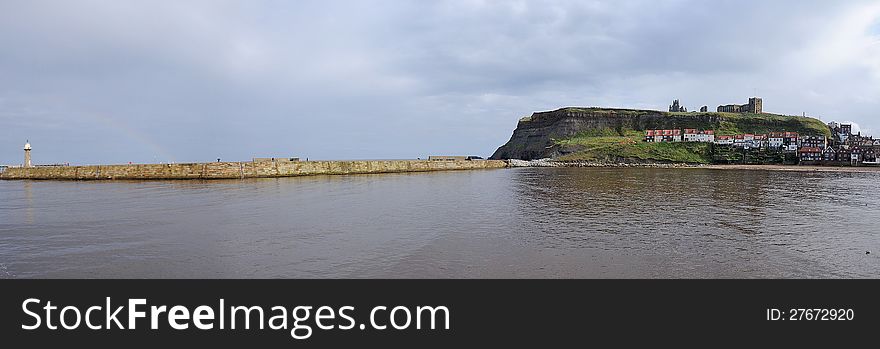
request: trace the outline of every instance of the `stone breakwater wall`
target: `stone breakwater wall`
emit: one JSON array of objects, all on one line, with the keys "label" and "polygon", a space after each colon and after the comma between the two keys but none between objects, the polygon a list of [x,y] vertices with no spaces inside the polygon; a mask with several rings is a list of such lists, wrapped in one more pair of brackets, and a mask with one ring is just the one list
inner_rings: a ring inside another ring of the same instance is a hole
[{"label": "stone breakwater wall", "polygon": [[273,161],[257,162],[221,162],[199,163],[163,164],[95,165],[89,166],[53,166],[22,168],[8,168],[0,174],[0,179],[80,180],[114,180],[187,179],[227,179],[283,177],[317,175],[387,173],[503,168],[508,166],[507,161],[491,160],[456,161],[398,160],[356,160],[352,161],[324,161],[278,162]]}]

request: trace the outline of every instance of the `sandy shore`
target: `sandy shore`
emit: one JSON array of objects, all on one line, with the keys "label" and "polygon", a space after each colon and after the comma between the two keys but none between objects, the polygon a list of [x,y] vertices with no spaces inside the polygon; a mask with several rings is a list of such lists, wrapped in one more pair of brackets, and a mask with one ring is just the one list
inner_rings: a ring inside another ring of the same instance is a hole
[{"label": "sandy shore", "polygon": [[735,164],[731,165],[706,165],[693,168],[695,168],[729,170],[756,170],[779,171],[815,172],[839,172],[862,173],[880,173],[880,167],[850,167],[828,166],[812,166],[790,165],[739,165]]}]

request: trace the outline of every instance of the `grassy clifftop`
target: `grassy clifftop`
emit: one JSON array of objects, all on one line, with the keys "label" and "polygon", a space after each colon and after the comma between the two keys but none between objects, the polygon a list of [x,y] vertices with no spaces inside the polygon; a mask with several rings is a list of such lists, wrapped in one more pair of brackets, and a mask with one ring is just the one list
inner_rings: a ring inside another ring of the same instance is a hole
[{"label": "grassy clifftop", "polygon": [[669,162],[674,163],[702,163],[707,164],[712,161],[710,144],[706,143],[648,143],[643,141],[643,133],[639,131],[631,131],[622,136],[610,130],[598,131],[592,135],[581,135],[555,142],[559,146],[571,150],[571,153],[558,157],[557,160],[564,161],[585,161],[608,162],[618,161],[622,159],[631,160]]},{"label": "grassy clifftop", "polygon": [[[679,163],[712,163],[712,149],[709,143],[648,143],[643,141],[645,131],[622,128],[596,128],[582,131],[571,137],[553,140],[555,145],[559,147],[565,155],[558,156],[557,161],[618,161],[622,160],[653,161]],[[820,135],[831,136],[830,131],[823,122],[815,118],[769,114],[713,113],[671,113],[659,112],[665,116],[678,119],[677,128],[714,129],[717,135],[731,135],[747,133],[762,134],[781,131],[792,131],[807,135]],[[622,109],[605,110],[600,109],[587,109],[594,113],[635,116],[645,111]],[[586,109],[572,108],[581,111]]]},{"label": "grassy clifftop", "polygon": [[[797,132],[808,135],[820,135],[831,136],[830,131],[824,122],[815,118],[800,116],[792,116],[768,113],[757,114],[745,113],[705,112],[665,112],[631,109],[593,108],[587,108],[569,107],[562,110],[573,112],[580,112],[598,116],[615,116],[634,117],[652,114],[658,114],[670,119],[675,119],[676,128],[714,129],[718,135],[730,135],[746,133],[762,134],[771,132],[786,131]],[[617,134],[622,136],[627,130],[621,130]]]},{"label": "grassy clifftop", "polygon": [[[798,116],[789,116],[773,114],[727,113],[694,113],[697,114],[712,114],[720,116],[722,120],[718,123],[718,127],[714,129],[718,135],[731,135],[747,133],[762,134],[772,132],[787,131],[798,132],[805,135],[823,135],[827,137],[831,136],[830,130],[824,122],[815,118]],[[666,113],[669,114],[695,114],[693,113]],[[707,125],[706,129],[712,129],[711,125]]]},{"label": "grassy clifftop", "polygon": [[762,134],[781,131],[792,131],[807,135],[821,135],[830,136],[830,131],[823,122],[815,118],[772,114],[761,114],[698,112],[679,113],[632,109],[567,107],[551,111],[537,112],[520,120],[509,141],[497,149],[491,159],[520,159],[524,160],[550,158],[592,160],[613,159],[677,162],[707,162],[710,157],[711,148],[704,145],[672,144],[641,144],[645,129],[678,129],[691,128],[705,130],[715,130],[716,135],[730,135],[746,133]]}]

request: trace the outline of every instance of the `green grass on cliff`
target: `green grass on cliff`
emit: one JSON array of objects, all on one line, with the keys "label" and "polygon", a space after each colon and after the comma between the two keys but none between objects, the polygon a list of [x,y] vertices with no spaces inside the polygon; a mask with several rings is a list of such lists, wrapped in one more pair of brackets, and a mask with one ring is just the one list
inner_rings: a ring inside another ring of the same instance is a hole
[{"label": "green grass on cliff", "polygon": [[[761,114],[739,113],[695,112],[668,112],[632,109],[590,108],[569,107],[550,112],[532,114],[541,116],[559,112],[576,113],[576,117],[585,118],[595,117],[604,118],[602,124],[618,125],[607,128],[584,129],[574,136],[564,139],[553,139],[553,145],[558,146],[561,153],[566,154],[557,159],[564,161],[615,161],[623,159],[685,163],[712,163],[712,145],[707,143],[648,143],[643,141],[644,131],[640,128],[679,129],[692,128],[704,130],[715,130],[716,135],[757,134],[786,131],[798,132],[802,135],[824,135],[830,138],[831,132],[823,122],[815,118],[765,113]],[[534,118],[525,118],[520,122],[528,122]]]},{"label": "green grass on cliff", "polygon": [[831,133],[827,126],[820,120],[809,117],[780,115],[768,113],[757,114],[745,113],[724,113],[711,112],[707,113],[691,112],[668,112],[664,115],[673,116],[721,116],[721,121],[716,125],[685,125],[680,128],[714,129],[717,135],[731,135],[748,133],[757,134],[765,134],[771,132],[789,131],[798,132],[805,135],[823,135],[830,137]]},{"label": "green grass on cliff", "polygon": [[655,111],[648,110],[632,109],[612,108],[590,107],[567,107],[560,110],[571,112],[587,112],[592,114],[596,114],[600,115],[605,114],[609,115],[613,114],[618,115],[642,115],[652,113]]},{"label": "green grass on cliff", "polygon": [[[831,136],[830,130],[822,121],[810,117],[782,115],[769,113],[755,114],[747,113],[705,112],[660,112],[647,110],[629,109],[591,108],[568,107],[561,110],[571,112],[582,112],[594,115],[610,116],[614,115],[621,116],[637,116],[660,113],[671,119],[676,119],[670,121],[676,123],[678,128],[714,129],[717,135],[731,135],[747,133],[762,134],[772,132],[789,131],[798,132],[805,135],[820,135]],[[713,117],[721,119],[716,123],[707,123],[697,121],[705,117]],[[690,117],[694,121],[688,121],[685,117]],[[626,131],[622,129],[621,134]]]},{"label": "green grass on cliff", "polygon": [[653,161],[683,163],[711,163],[710,143],[647,143],[642,140],[643,136],[642,131],[628,131],[623,135],[613,135],[614,130],[596,130],[595,135],[583,134],[567,139],[555,141],[557,145],[577,148],[577,152],[559,157],[557,160],[566,161],[616,161],[621,158],[627,159]]}]

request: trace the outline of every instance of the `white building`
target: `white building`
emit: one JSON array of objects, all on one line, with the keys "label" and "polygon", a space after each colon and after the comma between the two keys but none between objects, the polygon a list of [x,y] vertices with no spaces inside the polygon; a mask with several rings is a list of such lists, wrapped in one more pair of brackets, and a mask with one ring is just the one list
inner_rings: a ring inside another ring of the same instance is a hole
[{"label": "white building", "polygon": [[784,133],[773,132],[769,134],[768,141],[769,147],[773,149],[778,149],[782,147],[783,147],[784,141]]},{"label": "white building", "polygon": [[799,134],[796,132],[783,132],[783,146],[785,151],[791,152],[795,152],[798,150],[799,140]]},{"label": "white building", "polygon": [[720,136],[716,138],[714,142],[717,144],[722,145],[733,145],[734,143],[734,138],[731,136]]},{"label": "white building", "polygon": [[715,138],[714,131],[712,130],[706,130],[704,133],[699,136],[699,141],[702,142],[706,142],[710,143],[714,142]]},{"label": "white building", "polygon": [[695,129],[684,129],[683,142],[706,142],[711,143],[715,141],[714,130],[703,130],[699,131]]},{"label": "white building", "polygon": [[768,139],[767,135],[754,135],[752,142],[754,148],[763,148],[767,147],[768,143]]},{"label": "white building", "polygon": [[667,129],[663,130],[646,130],[645,142],[654,142],[658,143],[663,142],[682,142],[681,130],[677,129]]}]

